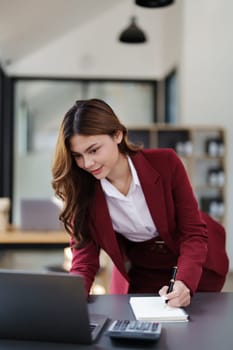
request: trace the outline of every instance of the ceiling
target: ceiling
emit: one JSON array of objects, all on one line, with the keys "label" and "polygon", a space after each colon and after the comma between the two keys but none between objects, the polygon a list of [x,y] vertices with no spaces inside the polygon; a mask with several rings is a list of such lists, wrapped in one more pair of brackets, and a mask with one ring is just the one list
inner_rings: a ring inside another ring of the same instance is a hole
[{"label": "ceiling", "polygon": [[93,19],[97,16],[122,2],[130,0],[0,0],[0,63],[6,65],[20,59],[52,41]]}]

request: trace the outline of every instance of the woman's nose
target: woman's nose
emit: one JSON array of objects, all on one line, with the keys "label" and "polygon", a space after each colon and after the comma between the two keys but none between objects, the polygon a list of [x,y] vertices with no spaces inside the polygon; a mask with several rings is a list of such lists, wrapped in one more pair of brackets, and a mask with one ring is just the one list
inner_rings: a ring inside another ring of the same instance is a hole
[{"label": "woman's nose", "polygon": [[89,156],[85,156],[84,158],[83,156],[83,166],[85,169],[89,169],[93,166],[94,162],[93,158]]}]

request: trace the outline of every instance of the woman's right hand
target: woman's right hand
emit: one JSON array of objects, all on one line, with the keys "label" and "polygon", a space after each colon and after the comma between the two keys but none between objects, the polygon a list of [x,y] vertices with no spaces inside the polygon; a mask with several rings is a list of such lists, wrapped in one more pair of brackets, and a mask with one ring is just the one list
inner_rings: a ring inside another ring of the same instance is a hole
[{"label": "woman's right hand", "polygon": [[176,280],[174,284],[172,292],[171,292],[167,294],[168,286],[163,286],[159,291],[159,295],[164,297],[168,301],[168,305],[174,307],[184,307],[189,305],[191,301],[191,296],[189,288],[181,281],[180,280]]}]

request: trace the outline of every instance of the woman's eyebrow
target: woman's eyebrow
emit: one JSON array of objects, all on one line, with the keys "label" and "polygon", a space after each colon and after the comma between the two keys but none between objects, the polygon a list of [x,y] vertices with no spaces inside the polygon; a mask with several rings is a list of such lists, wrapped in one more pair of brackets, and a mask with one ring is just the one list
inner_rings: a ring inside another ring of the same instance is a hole
[{"label": "woman's eyebrow", "polygon": [[[95,143],[91,145],[85,149],[83,153],[85,153],[92,149],[93,147],[97,146],[97,143]],[[74,155],[81,155],[81,153],[77,152],[71,150],[71,154]]]},{"label": "woman's eyebrow", "polygon": [[77,152],[71,151],[71,155],[76,156],[82,155],[81,154]]}]

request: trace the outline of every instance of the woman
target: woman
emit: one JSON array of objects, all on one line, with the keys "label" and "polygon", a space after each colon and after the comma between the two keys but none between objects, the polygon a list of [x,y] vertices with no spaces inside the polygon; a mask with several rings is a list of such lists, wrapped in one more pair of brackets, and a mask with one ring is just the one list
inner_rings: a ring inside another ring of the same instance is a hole
[{"label": "woman", "polygon": [[[100,249],[105,250],[122,276],[129,282],[129,293],[159,293],[166,296],[170,306],[186,306],[190,303],[191,297],[195,291],[221,291],[228,268],[228,260],[225,250],[225,232],[222,226],[205,214],[200,212],[187,175],[182,163],[174,151],[170,149],[144,149],[129,142],[127,136],[127,131],[108,104],[97,99],[79,101],[66,113],[60,128],[53,165],[53,187],[57,196],[63,200],[64,206],[60,218],[72,238],[72,249],[73,255],[71,273],[82,274],[88,294],[99,267],[99,257]],[[172,267],[178,265],[178,270],[173,290],[166,295]]]}]

